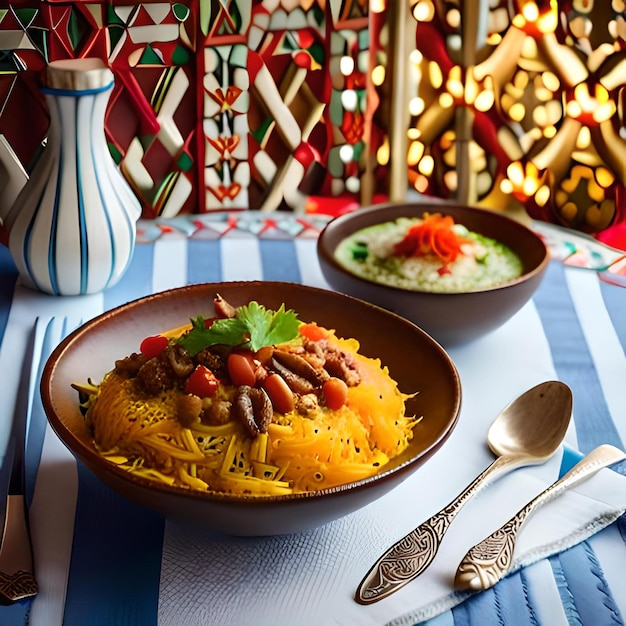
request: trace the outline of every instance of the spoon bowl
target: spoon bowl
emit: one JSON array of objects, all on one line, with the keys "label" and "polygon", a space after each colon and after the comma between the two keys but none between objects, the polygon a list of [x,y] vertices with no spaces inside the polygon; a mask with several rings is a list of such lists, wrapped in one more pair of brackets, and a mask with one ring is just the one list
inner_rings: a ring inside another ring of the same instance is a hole
[{"label": "spoon bowl", "polygon": [[568,386],[558,381],[547,381],[528,390],[505,407],[490,427],[487,437],[487,442],[490,449],[497,457],[519,456],[528,457],[529,464],[538,464],[544,462],[553,455],[561,443],[568,427],[572,409],[572,395]]},{"label": "spoon bowl", "polygon": [[549,459],[560,446],[568,428],[572,411],[572,393],[568,386],[558,381],[548,381],[531,388],[505,407],[488,430],[487,443],[496,458],[470,485],[450,503],[393,545],[381,556],[360,583],[354,599],[361,604],[371,604],[387,597],[423,573],[433,561],[444,537],[453,520],[465,503],[487,484],[519,467],[541,464]]}]

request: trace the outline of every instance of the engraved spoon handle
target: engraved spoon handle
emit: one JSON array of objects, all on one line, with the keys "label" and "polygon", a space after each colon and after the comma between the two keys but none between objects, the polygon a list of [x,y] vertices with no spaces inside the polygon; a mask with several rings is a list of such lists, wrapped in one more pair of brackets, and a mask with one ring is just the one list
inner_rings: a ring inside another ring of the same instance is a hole
[{"label": "engraved spoon handle", "polygon": [[455,588],[477,590],[488,589],[501,579],[511,568],[516,540],[520,529],[533,512],[574,486],[588,479],[602,469],[626,458],[626,453],[606,443],[594,449],[561,478],[533,499],[508,521],[490,535],[470,549],[462,560],[456,572]]},{"label": "engraved spoon handle", "polygon": [[423,573],[434,559],[445,535],[452,522],[464,504],[489,482],[518,467],[532,462],[528,456],[500,456],[471,482],[453,501],[394,544],[380,557],[360,583],[355,595],[355,600],[361,604],[370,604],[390,595]]}]

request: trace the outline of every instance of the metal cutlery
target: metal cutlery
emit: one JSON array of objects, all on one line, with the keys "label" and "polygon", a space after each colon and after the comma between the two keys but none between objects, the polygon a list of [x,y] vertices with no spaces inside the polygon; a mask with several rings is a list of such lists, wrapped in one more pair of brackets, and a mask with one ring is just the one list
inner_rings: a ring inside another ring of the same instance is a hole
[{"label": "metal cutlery", "polygon": [[34,488],[35,473],[26,473],[26,450],[38,457],[42,449],[47,424],[39,395],[39,384],[41,371],[49,356],[68,331],[68,318],[37,318],[29,339],[20,378],[18,394],[7,449],[0,472],[0,604],[10,604],[36,595],[39,589],[34,572],[33,548],[30,532],[27,496]]},{"label": "metal cutlery", "polygon": [[387,597],[423,573],[433,561],[452,522],[464,504],[488,483],[519,467],[544,463],[553,455],[561,444],[570,421],[572,409],[572,393],[568,386],[558,381],[547,381],[528,390],[504,408],[490,427],[487,438],[488,445],[497,458],[451,502],[389,548],[375,563],[360,583],[355,594],[355,600],[361,604],[370,604]]},{"label": "metal cutlery", "polygon": [[561,478],[533,499],[506,523],[468,551],[458,567],[455,578],[455,587],[459,589],[481,590],[490,588],[509,572],[513,561],[513,555],[518,534],[522,526],[533,512],[574,486],[590,478],[603,468],[626,459],[626,453],[613,446],[606,444],[594,449]]},{"label": "metal cutlery", "polygon": [[38,591],[38,585],[34,576],[33,557],[25,495],[25,473],[24,462],[30,389],[32,381],[33,355],[36,333],[34,328],[29,341],[27,354],[20,381],[20,390],[13,420],[7,449],[0,473],[0,514],[2,537],[0,545],[0,603],[9,604],[36,595]]}]

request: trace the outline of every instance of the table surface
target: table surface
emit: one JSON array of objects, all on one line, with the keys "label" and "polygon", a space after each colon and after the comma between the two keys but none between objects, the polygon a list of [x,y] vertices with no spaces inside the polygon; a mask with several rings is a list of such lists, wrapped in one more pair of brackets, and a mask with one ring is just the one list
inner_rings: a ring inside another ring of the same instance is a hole
[{"label": "table surface", "polygon": [[[67,456],[40,414],[34,394],[28,452],[38,458],[27,474],[27,497],[30,507],[40,593],[33,601],[0,608],[0,624],[240,624],[241,612],[212,614],[210,603],[203,605],[192,589],[187,592],[196,609],[180,606],[180,586],[190,582],[184,566],[171,560],[171,545],[179,536],[177,530],[155,513],[123,501]],[[513,319],[492,334],[469,345],[448,350],[460,372],[464,397],[459,429],[470,412],[483,409],[492,415],[526,388],[542,380],[556,378],[570,385],[574,395],[574,414],[566,443],[585,453],[602,443],[611,443],[623,449],[626,432],[626,289],[605,281],[599,272],[566,265],[558,259],[551,261],[545,279],[533,299]],[[17,407],[21,367],[35,320],[66,316],[70,328],[122,303],[154,292],[191,283],[230,280],[282,280],[327,288],[315,256],[316,235],[325,222],[324,217],[252,217],[225,215],[204,223],[194,220],[139,224],[139,242],[129,271],[117,285],[98,295],[60,298],[37,293],[21,285],[8,251],[0,246],[0,374],[4,419],[10,419]],[[544,559],[427,622],[432,626],[506,624],[552,624],[623,624],[626,620],[626,521],[625,516],[587,540],[561,553]],[[281,623],[272,598],[261,600],[235,584],[238,600],[247,609],[250,624]],[[327,589],[328,597],[301,603],[301,624],[342,624],[341,618],[332,615],[333,591]],[[54,509],[54,492],[61,484],[68,493],[63,510]],[[336,550],[321,529],[313,539],[321,550]],[[414,621],[389,616],[389,620],[367,622],[409,624]],[[485,451],[471,460],[478,468],[489,456]],[[187,553],[194,555],[194,536],[185,538]],[[486,433],[466,431],[479,445]]]}]

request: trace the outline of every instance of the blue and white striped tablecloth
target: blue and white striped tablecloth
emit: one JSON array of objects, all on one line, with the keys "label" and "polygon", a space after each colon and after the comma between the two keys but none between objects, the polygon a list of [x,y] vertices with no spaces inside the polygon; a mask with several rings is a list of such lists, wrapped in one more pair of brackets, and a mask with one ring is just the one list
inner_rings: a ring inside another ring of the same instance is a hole
[{"label": "blue and white striped tablecloth", "polygon": [[[35,397],[29,439],[28,490],[41,591],[35,601],[0,608],[1,626],[64,624],[68,626],[234,624],[352,625],[341,611],[337,594],[351,559],[360,558],[344,545],[337,545],[336,536],[350,537],[350,517],[313,532],[306,537],[307,559],[271,558],[280,539],[225,541],[221,537],[177,527],[159,515],[123,500],[71,459],[47,427]],[[477,342],[449,350],[460,372],[464,392],[462,416],[449,445],[463,445],[461,456],[435,455],[430,472],[445,484],[429,512],[448,502],[491,458],[483,443],[488,425],[501,408],[529,386],[555,377],[570,385],[574,394],[574,415],[566,443],[584,453],[604,442],[623,448],[626,435],[626,289],[601,282],[595,272],[551,263],[545,280],[531,302],[505,326]],[[196,282],[256,279],[291,281],[326,288],[316,259],[314,236],[267,236],[234,230],[219,237],[167,235],[137,246],[131,267],[120,283],[103,294],[78,298],[52,298],[22,288],[5,249],[0,249],[0,375],[5,419],[17,402],[19,367],[35,318],[67,316],[71,327],[117,305],[160,290]],[[626,524],[623,518],[578,545],[525,568],[496,585],[425,622],[430,626],[536,625],[575,624],[606,626],[626,622]],[[389,519],[384,531],[397,538],[426,517],[419,476],[404,520]],[[375,608],[362,624],[414,624],[415,619]],[[322,582],[315,577],[316,563],[327,556],[338,564],[333,576]],[[370,539],[376,552],[379,528],[373,527]],[[40,458],[48,469],[36,474]],[[296,597],[288,590],[292,582],[300,592]],[[197,563],[207,553],[214,562]],[[54,495],[62,487],[63,499]]]}]

